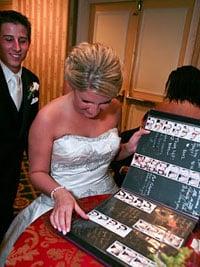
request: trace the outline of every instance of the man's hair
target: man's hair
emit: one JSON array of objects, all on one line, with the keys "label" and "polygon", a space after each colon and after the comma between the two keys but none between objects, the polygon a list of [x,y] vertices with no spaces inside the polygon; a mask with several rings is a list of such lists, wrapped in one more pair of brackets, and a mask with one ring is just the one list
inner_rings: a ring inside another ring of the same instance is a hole
[{"label": "man's hair", "polygon": [[194,66],[188,65],[187,66],[183,66],[176,69],[171,72],[166,83],[166,94],[165,98],[171,101],[181,102],[186,101],[190,102],[190,103],[200,107],[200,70]]},{"label": "man's hair", "polygon": [[7,23],[21,24],[22,25],[27,29],[27,35],[29,43],[31,42],[31,24],[28,19],[27,17],[16,11],[12,10],[3,10],[5,11],[0,11],[0,30],[2,25],[2,24]]},{"label": "man's hair", "polygon": [[83,42],[73,48],[69,54],[65,62],[65,78],[71,87],[72,89],[76,89],[80,91],[93,90],[97,93],[111,97],[115,97],[117,96],[122,85],[122,75],[121,66],[119,58],[116,54],[112,48],[106,45],[98,43],[88,44],[90,43]]}]

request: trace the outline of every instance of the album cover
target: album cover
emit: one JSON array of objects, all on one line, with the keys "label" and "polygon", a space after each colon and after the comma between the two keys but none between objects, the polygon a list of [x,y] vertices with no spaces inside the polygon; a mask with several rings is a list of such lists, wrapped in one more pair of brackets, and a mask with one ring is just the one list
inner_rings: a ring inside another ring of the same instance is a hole
[{"label": "album cover", "polygon": [[96,256],[108,266],[156,266],[151,256],[163,251],[168,255],[175,255],[180,247],[183,246],[192,230],[194,229],[198,220],[200,212],[200,121],[153,110],[149,112],[145,127],[146,129],[150,130],[150,134],[142,136],[138,145],[136,153],[134,154],[132,162],[121,189],[94,209],[89,212],[89,220],[85,220],[78,218],[73,221],[71,231],[65,236],[75,242],[84,249]]}]

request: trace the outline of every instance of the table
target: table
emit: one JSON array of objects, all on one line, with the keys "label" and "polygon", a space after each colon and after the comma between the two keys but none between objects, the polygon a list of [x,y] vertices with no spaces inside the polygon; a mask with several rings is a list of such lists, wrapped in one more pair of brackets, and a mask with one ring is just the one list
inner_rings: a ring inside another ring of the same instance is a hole
[{"label": "table", "polygon": [[[12,250],[7,259],[6,267],[12,267],[10,266],[20,267],[24,266],[25,267],[36,267],[40,266],[55,267],[62,267],[69,266],[76,267],[80,266],[87,267],[102,267],[103,265],[99,262],[92,256],[88,254],[79,248],[74,244],[58,235],[58,234],[51,225],[49,221],[49,216],[50,212],[47,212],[30,225],[19,238],[15,244]],[[79,203],[82,208],[87,212],[96,206],[102,201],[109,197],[109,195],[101,195],[97,196],[94,196],[81,199]],[[187,263],[187,267],[200,267],[200,254],[193,252],[191,257]],[[191,243],[194,238],[200,239],[200,231],[195,231],[190,237],[186,245],[190,247]]]}]

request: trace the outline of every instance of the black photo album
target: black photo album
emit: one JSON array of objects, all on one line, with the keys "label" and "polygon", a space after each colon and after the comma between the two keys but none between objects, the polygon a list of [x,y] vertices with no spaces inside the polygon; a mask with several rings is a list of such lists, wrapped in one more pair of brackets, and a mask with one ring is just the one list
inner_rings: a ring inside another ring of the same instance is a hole
[{"label": "black photo album", "polygon": [[152,255],[162,252],[168,255],[175,255],[180,247],[184,245],[189,235],[195,227],[198,221],[200,213],[200,121],[194,119],[157,111],[151,110],[148,115],[144,128],[150,131],[150,133],[141,137],[136,151],[133,157],[132,162],[121,188],[114,194],[88,213],[90,220],[84,220],[80,218],[73,219],[71,231],[64,237],[71,240],[81,247],[101,260],[108,266],[157,266],[153,260]]}]

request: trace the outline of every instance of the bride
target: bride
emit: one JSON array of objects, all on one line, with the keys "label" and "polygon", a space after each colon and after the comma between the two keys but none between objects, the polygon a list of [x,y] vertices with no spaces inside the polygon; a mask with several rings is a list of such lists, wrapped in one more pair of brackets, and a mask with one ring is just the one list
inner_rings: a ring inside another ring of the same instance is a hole
[{"label": "bride", "polygon": [[86,43],[81,43],[73,48],[66,60],[65,65],[65,79],[69,88],[69,93],[56,99],[41,109],[32,125],[29,136],[30,179],[34,186],[43,193],[20,213],[14,220],[5,236],[0,253],[1,264],[3,264],[15,241],[28,225],[41,215],[51,209],[50,221],[54,228],[57,229],[65,234],[70,231],[71,219],[73,210],[83,218],[88,219],[87,215],[79,206],[75,199],[91,195],[114,193],[118,189],[111,175],[109,175],[108,168],[113,158],[122,159],[134,153],[140,136],[147,133],[144,129],[135,133],[128,143],[120,145],[120,141],[117,128],[119,124],[121,116],[121,106],[116,97],[122,85],[122,73],[119,59],[111,48],[99,43],[92,44]]}]

